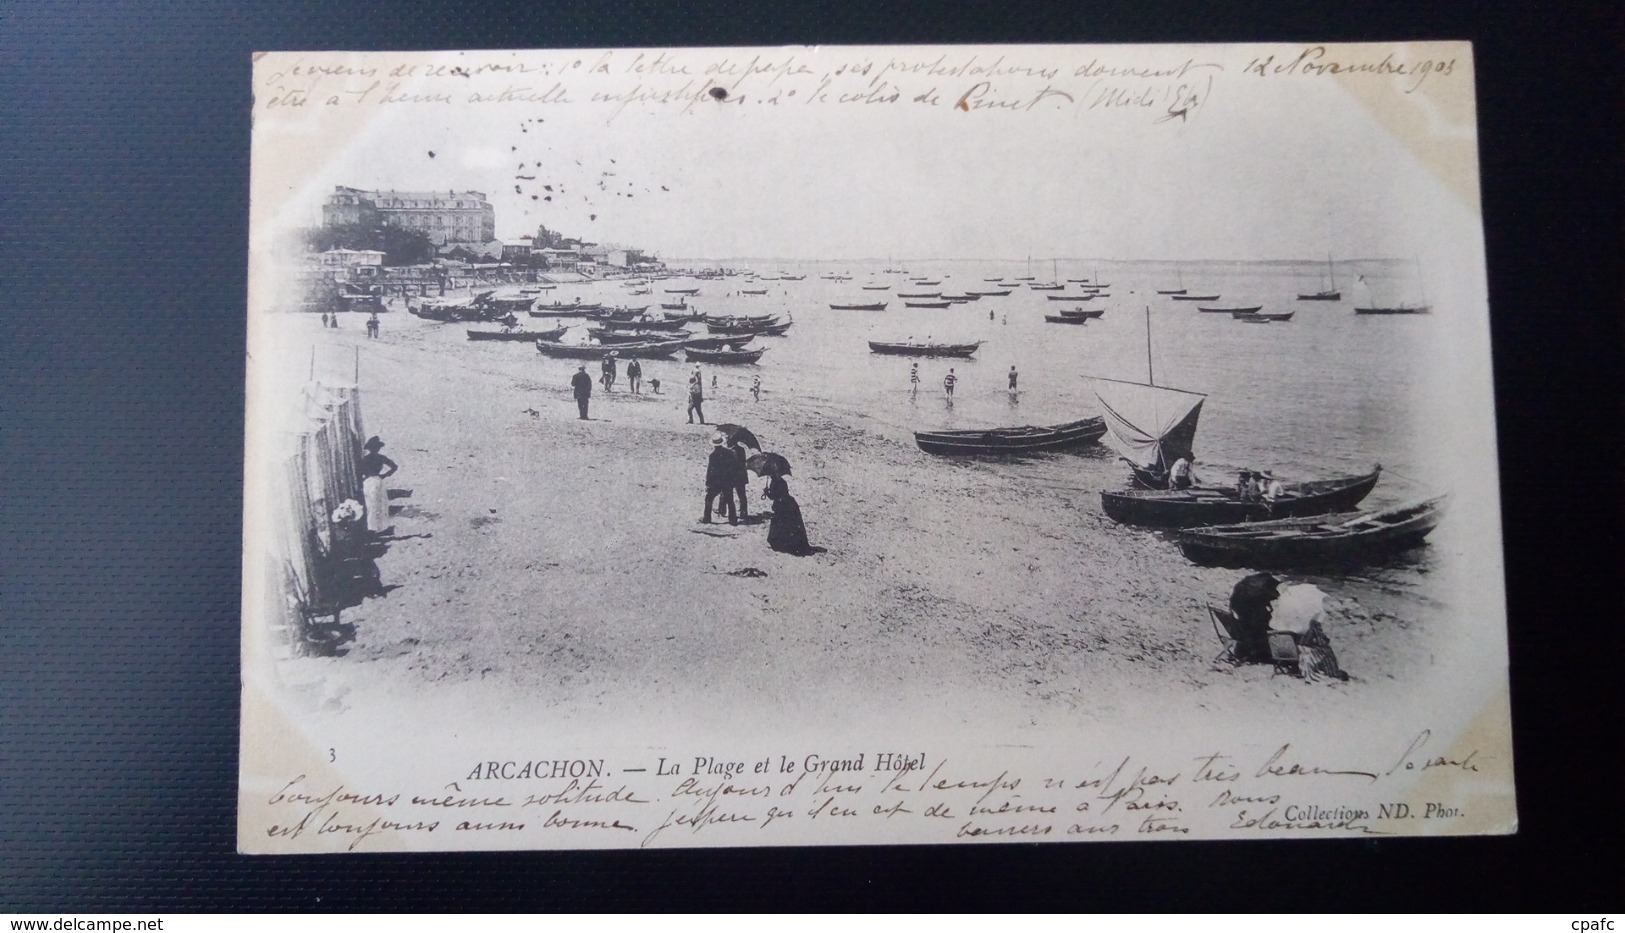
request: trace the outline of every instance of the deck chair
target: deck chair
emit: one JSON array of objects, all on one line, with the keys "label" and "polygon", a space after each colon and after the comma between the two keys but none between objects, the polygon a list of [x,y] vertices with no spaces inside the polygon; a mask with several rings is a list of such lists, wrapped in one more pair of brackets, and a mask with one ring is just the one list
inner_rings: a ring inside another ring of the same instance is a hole
[{"label": "deck chair", "polygon": [[1223,647],[1220,653],[1213,659],[1214,663],[1223,662],[1234,666],[1242,663],[1236,652],[1237,639],[1232,630],[1237,620],[1232,612],[1209,602],[1206,607],[1216,635]]},{"label": "deck chair", "polygon": [[1302,676],[1299,646],[1296,636],[1290,632],[1270,630],[1268,634],[1268,641],[1275,674],[1286,673],[1298,678]]}]

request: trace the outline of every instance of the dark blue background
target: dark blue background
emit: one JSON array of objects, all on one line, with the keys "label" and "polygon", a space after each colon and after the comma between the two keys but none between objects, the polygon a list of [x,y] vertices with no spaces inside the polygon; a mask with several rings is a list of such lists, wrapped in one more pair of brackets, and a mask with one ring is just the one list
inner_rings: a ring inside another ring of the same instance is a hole
[{"label": "dark blue background", "polygon": [[[1619,10],[1615,3],[1499,4],[1263,0],[1214,7],[1136,0],[1057,4],[787,4],[304,2],[213,4],[180,1],[150,4],[9,4],[0,14],[0,383],[4,613],[0,615],[0,912],[317,909],[1054,908],[1129,910],[1601,909],[1618,905],[1622,865],[1620,739],[1620,392],[1621,262]],[[247,859],[234,854],[239,562],[251,50],[264,49],[572,47],[821,43],[1374,40],[1467,38],[1475,41],[1508,549],[1521,831],[1515,838],[1282,844],[1243,843]]]}]

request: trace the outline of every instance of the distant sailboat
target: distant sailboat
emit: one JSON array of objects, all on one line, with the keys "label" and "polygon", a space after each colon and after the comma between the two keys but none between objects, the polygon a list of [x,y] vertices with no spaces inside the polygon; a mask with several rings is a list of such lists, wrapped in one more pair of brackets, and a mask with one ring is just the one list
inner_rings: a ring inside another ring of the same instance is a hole
[{"label": "distant sailboat", "polygon": [[1177,296],[1186,294],[1187,290],[1183,282],[1182,267],[1176,263],[1176,273],[1178,277],[1180,286],[1179,288],[1170,290],[1157,290],[1157,294],[1162,295],[1170,295]]},{"label": "distant sailboat", "polygon": [[1192,446],[1205,394],[1155,385],[1152,362],[1150,312],[1146,307],[1148,379],[1146,383],[1096,378],[1096,396],[1102,408],[1113,445],[1128,463],[1137,481],[1149,489],[1168,489],[1170,468],[1179,458],[1192,458]]},{"label": "distant sailboat", "polygon": [[1327,263],[1327,287],[1323,290],[1307,294],[1301,293],[1296,296],[1299,301],[1341,301],[1341,293],[1336,287],[1334,270],[1330,254],[1328,254]]},{"label": "distant sailboat", "polygon": [[[1431,305],[1426,301],[1425,285],[1423,289],[1423,300],[1418,303],[1381,304],[1375,301],[1370,288],[1363,275],[1359,275],[1356,280],[1366,298],[1364,302],[1356,305],[1354,313],[1362,315],[1423,315],[1431,313]],[[1418,261],[1418,278],[1420,281],[1420,265]]]}]

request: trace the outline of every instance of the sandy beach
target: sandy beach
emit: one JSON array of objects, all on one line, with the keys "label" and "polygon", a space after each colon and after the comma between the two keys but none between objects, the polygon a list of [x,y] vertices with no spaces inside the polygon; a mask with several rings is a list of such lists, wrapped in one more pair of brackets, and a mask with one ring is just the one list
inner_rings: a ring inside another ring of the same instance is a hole
[{"label": "sandy beach", "polygon": [[[412,705],[429,692],[472,713],[612,721],[628,715],[713,725],[791,717],[842,730],[889,710],[1013,730],[1200,713],[1310,723],[1396,699],[1390,683],[1411,683],[1430,666],[1425,626],[1402,601],[1333,596],[1325,626],[1351,682],[1312,684],[1273,674],[1269,666],[1214,664],[1220,648],[1202,603],[1222,603],[1243,571],[1195,567],[1160,534],[1116,525],[1099,512],[1098,488],[1040,483],[1000,462],[940,460],[867,427],[862,417],[767,382],[759,403],[747,392],[753,367],[714,369],[720,380],[705,402],[708,421],[743,423],[794,465],[790,481],[819,554],[799,558],[768,550],[764,523],[700,524],[704,469],[713,429],[686,423],[682,393],[686,363],[648,361],[645,376],[663,379],[663,395],[594,390],[590,421],[578,421],[567,383],[576,363],[542,358],[529,344],[447,344],[443,325],[392,312],[378,340],[367,340],[356,315],[334,332],[310,316],[280,315],[270,322],[289,343],[311,342],[321,360],[358,360],[364,417],[402,469],[392,480],[394,538],[378,565],[387,592],[344,614],[355,635],[332,657],[294,658],[283,665],[287,681],[310,683],[327,709]],[[765,514],[760,481],[752,477],[750,511]],[[1111,460],[1102,446],[1063,456]]]}]

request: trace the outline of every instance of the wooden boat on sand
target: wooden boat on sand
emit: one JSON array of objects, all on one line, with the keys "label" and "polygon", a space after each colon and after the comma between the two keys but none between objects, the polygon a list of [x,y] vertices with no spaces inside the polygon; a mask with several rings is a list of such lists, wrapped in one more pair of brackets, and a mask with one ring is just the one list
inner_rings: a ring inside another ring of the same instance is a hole
[{"label": "wooden boat on sand", "polygon": [[1110,518],[1124,524],[1171,528],[1229,524],[1323,514],[1351,509],[1368,495],[1379,479],[1381,468],[1379,464],[1368,473],[1307,482],[1284,484],[1284,493],[1272,503],[1257,499],[1243,498],[1235,488],[1202,486],[1179,490],[1154,490],[1142,489],[1108,490],[1101,493],[1103,509]]},{"label": "wooden boat on sand", "polygon": [[682,339],[611,345],[578,345],[564,344],[556,340],[537,339],[535,344],[539,352],[548,356],[573,359],[601,359],[612,351],[619,357],[660,358],[670,358],[683,345]]},{"label": "wooden boat on sand", "polygon": [[687,361],[714,364],[755,364],[765,352],[765,347],[749,350],[730,350],[726,349],[708,350],[685,346],[684,351]]},{"label": "wooden boat on sand", "polygon": [[867,303],[841,304],[833,303],[829,304],[829,309],[836,310],[875,311],[883,311],[887,308],[887,303],[883,302],[877,303]]},{"label": "wooden boat on sand", "polygon": [[685,339],[683,343],[684,349],[717,350],[726,348],[737,350],[742,348],[754,340],[755,334],[742,334],[740,335],[717,335],[705,337],[690,337]]},{"label": "wooden boat on sand", "polygon": [[466,330],[467,339],[471,341],[530,341],[540,339],[557,339],[568,329],[563,326],[546,331],[529,331],[521,329],[490,331]]},{"label": "wooden boat on sand", "polygon": [[1018,455],[1064,449],[1097,440],[1107,431],[1103,419],[1099,416],[1048,426],[1027,426],[989,429],[915,432],[916,442],[920,449],[929,453],[948,455]]},{"label": "wooden boat on sand", "polygon": [[1310,565],[1382,556],[1417,545],[1442,521],[1447,497],[1442,496],[1374,512],[1353,512],[1205,527],[1180,532],[1177,539],[1184,554],[1194,562],[1261,567],[1280,567]]}]

